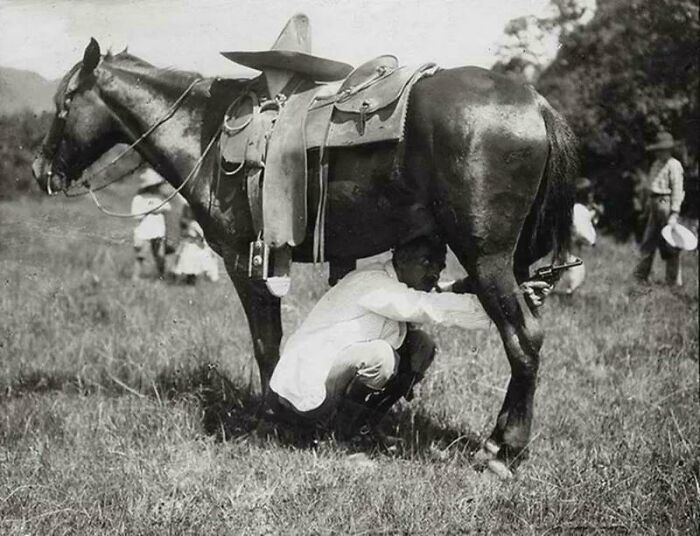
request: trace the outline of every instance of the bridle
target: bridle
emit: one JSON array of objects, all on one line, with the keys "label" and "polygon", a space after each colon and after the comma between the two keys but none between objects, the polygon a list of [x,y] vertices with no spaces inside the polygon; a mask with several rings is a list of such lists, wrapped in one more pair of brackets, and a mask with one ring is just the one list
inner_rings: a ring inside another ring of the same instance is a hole
[{"label": "bridle", "polygon": [[49,162],[49,168],[47,172],[47,193],[51,196],[59,192],[53,192],[51,186],[51,180],[54,173],[55,161],[56,155],[60,142],[63,137],[66,126],[69,111],[68,106],[71,101],[71,97],[67,95],[62,104],[62,106],[51,125],[51,129],[47,138],[47,142],[41,149],[42,156],[46,158],[47,152],[51,154],[51,157],[47,159]]},{"label": "bridle", "polygon": [[[81,179],[80,184],[88,187],[88,192],[79,195],[90,194],[98,209],[109,216],[123,218],[130,218],[141,217],[157,211],[174,198],[196,174],[220,134],[220,128],[215,133],[190,172],[180,185],[157,206],[141,213],[119,213],[108,210],[101,204],[94,192],[102,188],[93,189],[87,179]],[[67,120],[69,114],[73,91],[70,91],[65,97],[53,123],[45,147],[41,149],[45,158],[49,149],[51,157],[47,159],[49,163],[49,169],[47,173],[47,192],[50,196],[55,194],[51,189],[51,178],[54,172],[55,160],[58,147],[65,131]],[[107,163],[91,174],[91,177],[95,177],[109,168],[133,150],[143,141],[157,129],[171,118],[179,108],[182,103],[199,83],[204,82],[204,78],[194,79],[161,117],[157,120],[141,135],[121,152]],[[123,175],[108,184],[122,179],[126,175]]]}]

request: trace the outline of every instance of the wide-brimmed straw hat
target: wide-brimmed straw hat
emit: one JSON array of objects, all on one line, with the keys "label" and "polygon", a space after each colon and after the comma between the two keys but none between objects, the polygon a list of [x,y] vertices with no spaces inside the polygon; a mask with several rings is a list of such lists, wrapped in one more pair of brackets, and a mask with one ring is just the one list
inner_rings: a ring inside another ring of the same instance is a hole
[{"label": "wide-brimmed straw hat", "polygon": [[578,191],[587,190],[591,189],[593,185],[591,181],[591,180],[586,177],[578,177],[575,182],[575,189]]},{"label": "wide-brimmed straw hat", "polygon": [[161,175],[160,175],[154,170],[150,168],[145,169],[139,177],[139,182],[138,189],[140,190],[151,187],[159,185],[164,183],[165,181]]},{"label": "wide-brimmed straw hat", "polygon": [[658,133],[654,142],[646,146],[646,150],[649,151],[665,149],[671,149],[676,145],[672,135],[670,133],[663,131]]},{"label": "wide-brimmed straw hat", "polygon": [[332,81],[344,79],[353,69],[352,65],[316,56],[311,54],[311,39],[309,19],[305,14],[296,14],[287,23],[270,50],[264,51],[242,51],[220,52],[223,56],[241,65],[261,71],[268,69],[297,72],[313,80],[320,81]]},{"label": "wide-brimmed straw hat", "polygon": [[674,225],[666,225],[662,230],[662,236],[667,243],[672,247],[683,250],[690,251],[695,250],[698,244],[697,237],[688,229],[680,224],[676,224]]}]

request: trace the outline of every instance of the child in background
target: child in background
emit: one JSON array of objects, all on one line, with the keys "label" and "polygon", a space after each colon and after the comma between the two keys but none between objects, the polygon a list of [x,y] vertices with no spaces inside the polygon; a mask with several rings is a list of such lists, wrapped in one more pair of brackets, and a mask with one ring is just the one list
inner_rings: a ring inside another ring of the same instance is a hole
[{"label": "child in background", "polygon": [[[588,207],[592,204],[592,185],[589,179],[582,177],[577,180],[576,187],[576,197],[573,209],[572,236],[572,251],[568,254],[567,263],[580,258],[583,245],[594,246],[596,241],[596,231],[594,225],[597,215],[596,210]],[[570,296],[583,283],[586,274],[585,263],[565,271],[557,284],[556,291]]]},{"label": "child in background", "polygon": [[219,277],[217,260],[213,252],[206,243],[202,228],[193,218],[190,207],[186,205],[182,209],[181,223],[181,241],[176,255],[177,259],[173,273],[183,279],[187,284],[194,285],[198,276],[204,274],[212,281],[217,281]]},{"label": "child in background", "polygon": [[141,174],[138,190],[132,201],[131,208],[131,213],[138,216],[138,224],[133,232],[135,253],[136,257],[132,279],[137,281],[143,275],[144,263],[148,248],[152,252],[156,265],[159,278],[163,279],[165,271],[165,242],[166,230],[164,213],[170,210],[170,204],[165,201],[161,188],[165,181],[157,172],[149,168]]}]

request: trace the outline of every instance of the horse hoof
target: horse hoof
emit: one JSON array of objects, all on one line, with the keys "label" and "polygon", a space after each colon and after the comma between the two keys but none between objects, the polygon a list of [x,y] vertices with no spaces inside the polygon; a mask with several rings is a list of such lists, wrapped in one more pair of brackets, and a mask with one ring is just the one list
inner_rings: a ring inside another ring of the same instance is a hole
[{"label": "horse hoof", "polygon": [[487,462],[487,466],[489,470],[493,473],[500,479],[504,481],[514,479],[514,474],[510,469],[503,461],[496,459],[492,459]]},{"label": "horse hoof", "polygon": [[478,465],[485,465],[487,462],[495,459],[500,449],[500,448],[496,443],[489,439],[485,442],[480,450],[473,455],[474,462]]},{"label": "horse hoof", "polygon": [[487,463],[495,458],[495,456],[484,448],[483,448],[476,452],[473,457],[473,461],[476,466],[484,467]]}]

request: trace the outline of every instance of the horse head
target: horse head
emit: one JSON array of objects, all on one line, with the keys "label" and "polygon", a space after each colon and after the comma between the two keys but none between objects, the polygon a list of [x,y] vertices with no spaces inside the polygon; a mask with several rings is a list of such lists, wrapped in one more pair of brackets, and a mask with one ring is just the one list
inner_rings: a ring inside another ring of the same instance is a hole
[{"label": "horse head", "polygon": [[70,70],[61,81],[54,97],[56,112],[49,130],[44,139],[39,153],[33,162],[32,169],[35,178],[42,189],[51,194],[64,190],[80,177],[83,171],[96,161],[99,157],[120,140],[120,128],[117,120],[100,96],[98,82],[101,76],[105,76],[99,66],[102,60],[99,44],[92,38],[85,50],[83,59]]}]

